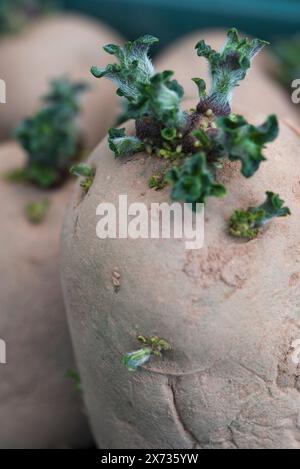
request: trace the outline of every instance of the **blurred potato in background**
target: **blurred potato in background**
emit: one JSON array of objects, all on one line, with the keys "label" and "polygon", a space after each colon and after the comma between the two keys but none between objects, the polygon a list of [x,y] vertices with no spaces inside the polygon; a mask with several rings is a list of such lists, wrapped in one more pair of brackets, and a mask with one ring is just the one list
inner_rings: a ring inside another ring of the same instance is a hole
[{"label": "blurred potato in background", "polygon": [[110,83],[104,83],[99,88],[90,73],[90,67],[94,64],[102,63],[104,67],[108,62],[108,57],[101,49],[101,45],[112,42],[121,42],[120,37],[110,28],[97,21],[70,14],[54,14],[40,19],[36,19],[19,33],[14,35],[5,35],[0,38],[0,62],[1,78],[6,82],[7,104],[1,108],[0,135],[1,140],[9,137],[14,129],[24,117],[28,116],[38,109],[40,97],[46,92],[50,80],[65,75],[72,79],[84,81],[91,86],[83,101],[81,121],[86,140],[86,148],[90,149],[96,145],[106,133],[108,127],[112,125],[117,114],[117,102],[113,88]]}]

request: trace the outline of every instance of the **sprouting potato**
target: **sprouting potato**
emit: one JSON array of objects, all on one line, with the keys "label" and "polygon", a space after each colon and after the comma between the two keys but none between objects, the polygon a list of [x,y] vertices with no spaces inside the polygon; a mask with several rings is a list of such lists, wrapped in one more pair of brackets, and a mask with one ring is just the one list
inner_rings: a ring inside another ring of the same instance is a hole
[{"label": "sprouting potato", "polygon": [[[197,54],[207,59],[211,66],[211,88],[206,88],[201,75],[194,75],[194,85],[200,97],[184,100],[182,89],[169,72],[155,73],[147,54],[150,45],[156,42],[156,38],[145,36],[121,48],[109,44],[104,50],[119,57],[120,67],[91,68],[95,77],[106,77],[118,83],[118,93],[128,101],[123,119],[134,119],[122,128],[113,128],[85,164],[95,171],[93,183],[85,196],[79,181],[66,215],[62,235],[62,278],[65,301],[92,429],[99,447],[112,449],[253,448],[300,448],[300,403],[299,364],[293,360],[293,345],[300,335],[299,293],[300,265],[299,230],[300,193],[299,137],[295,130],[274,115],[263,116],[254,99],[248,103],[246,116],[232,114],[231,94],[237,85],[248,87],[240,81],[245,77],[253,59],[264,45],[264,41],[241,39],[235,29],[229,31],[226,45],[220,55],[201,40],[197,45]],[[203,248],[188,250],[184,239],[97,238],[98,204],[109,203],[118,208],[120,194],[128,196],[128,203],[144,203],[148,214],[153,203],[188,202],[195,211],[198,203],[205,203],[205,241]],[[154,354],[151,338],[170,344],[163,353]],[[111,279],[116,265],[121,275],[121,287],[117,292]],[[157,175],[163,176],[168,185],[157,187]],[[138,350],[136,337],[145,338]],[[184,72],[184,56],[180,64]],[[235,97],[236,110],[240,103]]]}]

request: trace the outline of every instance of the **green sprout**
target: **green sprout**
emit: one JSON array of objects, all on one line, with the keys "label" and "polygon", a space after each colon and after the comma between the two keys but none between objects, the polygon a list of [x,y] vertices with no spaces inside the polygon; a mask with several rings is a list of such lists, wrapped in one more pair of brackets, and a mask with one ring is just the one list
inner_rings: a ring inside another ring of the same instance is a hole
[{"label": "green sprout", "polygon": [[63,182],[68,176],[70,165],[78,158],[80,150],[82,136],[77,123],[77,118],[80,110],[79,99],[82,92],[86,90],[86,85],[82,83],[73,83],[66,78],[63,78],[52,81],[50,93],[44,97],[44,107],[32,117],[25,119],[19,127],[15,130],[15,135],[19,142],[26,152],[28,157],[26,167],[18,173],[13,172],[11,176],[13,178],[17,176],[35,184],[42,188],[49,188],[57,185]]},{"label": "green sprout", "polygon": [[66,372],[66,377],[71,379],[74,381],[75,391],[79,393],[83,392],[82,391],[82,386],[81,379],[79,373],[75,370],[70,368]]},{"label": "green sprout", "polygon": [[164,71],[166,72],[158,73],[151,77],[149,83],[141,84],[139,88],[139,94],[136,100],[129,103],[128,108],[129,117],[136,119],[140,119],[144,117],[150,117],[156,122],[169,128],[183,128],[187,122],[187,115],[181,108],[181,103],[184,93],[183,88],[174,80],[172,80],[173,75],[173,71]]},{"label": "green sprout", "polygon": [[173,167],[166,176],[168,181],[173,184],[172,195],[172,200],[182,201],[193,204],[194,207],[196,203],[204,203],[209,196],[222,197],[226,194],[226,190],[224,186],[215,182],[211,172],[208,168],[205,155],[204,153],[199,153],[186,159],[184,163],[181,167]]},{"label": "green sprout", "polygon": [[158,191],[158,190],[162,190],[167,184],[166,178],[164,173],[159,173],[161,174],[153,174],[149,180],[149,187]]},{"label": "green sprout", "polygon": [[135,371],[144,364],[150,360],[152,356],[162,357],[162,352],[166,351],[170,351],[172,348],[170,344],[166,339],[160,338],[156,336],[145,336],[141,335],[136,338],[143,344],[142,348],[133,352],[127,353],[123,356],[123,363],[129,371]]},{"label": "green sprout", "polygon": [[49,199],[42,199],[42,200],[30,203],[26,206],[26,215],[28,220],[33,224],[38,224],[42,223],[45,219],[47,215],[50,206],[50,202]]},{"label": "green sprout", "polygon": [[[106,77],[118,85],[117,94],[125,98],[126,108],[121,120],[135,119],[135,134],[128,136],[125,129],[110,129],[109,134],[109,146],[116,157],[125,157],[144,151],[148,154],[149,158],[158,158],[160,167],[158,172],[149,179],[149,186],[158,190],[166,181],[171,185],[171,196],[173,200],[191,203],[194,210],[197,203],[205,202],[208,197],[223,197],[226,193],[226,188],[218,182],[218,169],[224,166],[225,160],[240,161],[242,175],[247,178],[252,177],[266,159],[264,152],[266,144],[275,140],[278,134],[278,122],[276,116],[271,115],[260,125],[256,126],[247,122],[245,118],[231,113],[231,103],[233,91],[245,77],[255,57],[268,42],[257,39],[250,40],[240,37],[235,28],[228,31],[227,40],[221,52],[215,51],[203,41],[198,42],[195,48],[198,56],[206,58],[209,64],[212,86],[208,93],[204,80],[200,78],[192,78],[199,91],[199,103],[187,112],[182,109],[183,89],[173,77],[173,71],[156,72],[148,56],[150,46],[156,43],[157,39],[148,35],[128,43],[123,47],[111,45],[105,47],[105,51],[117,57],[119,63],[110,65],[105,68],[93,67],[92,72],[96,78]],[[159,177],[160,173],[166,175],[163,180]]]},{"label": "green sprout", "polygon": [[143,151],[145,147],[144,143],[140,141],[137,137],[130,136],[126,136],[125,129],[115,129],[113,128],[109,130],[109,136],[108,140],[110,149],[113,151],[116,157],[123,156],[129,156],[139,152]]},{"label": "green sprout", "polygon": [[157,120],[163,122],[167,121],[167,125],[172,123],[181,124],[185,119],[185,114],[180,109],[180,103],[183,96],[183,90],[175,80],[171,80],[173,72],[166,71],[158,74],[154,74],[154,69],[151,61],[148,56],[149,47],[158,42],[158,39],[150,35],[146,35],[132,42],[126,43],[124,47],[111,44],[104,46],[104,50],[118,59],[119,64],[111,64],[104,68],[93,66],[91,69],[92,74],[97,78],[105,77],[117,84],[117,94],[127,99],[127,118],[132,118],[136,119],[147,116],[151,116]]},{"label": "green sprout", "polygon": [[178,133],[176,128],[164,128],[163,130],[162,128],[161,134],[162,138],[167,141],[174,141],[177,137],[177,135]]},{"label": "green sprout", "polygon": [[139,96],[140,92],[139,88],[141,84],[145,84],[149,83],[154,71],[152,63],[148,57],[148,53],[150,46],[158,42],[158,39],[150,35],[146,35],[132,42],[127,42],[124,47],[110,44],[103,47],[104,51],[118,58],[119,64],[115,64],[109,65],[105,68],[94,66],[91,69],[92,74],[97,78],[106,77],[118,85],[117,95],[123,96],[130,100],[136,100]]},{"label": "green sprout", "polygon": [[183,88],[172,77],[174,72],[166,71],[162,73],[155,74],[153,65],[148,56],[149,47],[158,42],[158,39],[150,35],[146,35],[134,41],[126,43],[124,47],[110,44],[104,47],[104,50],[118,59],[119,64],[111,64],[104,68],[93,66],[91,70],[92,74],[97,78],[105,77],[117,84],[117,94],[126,99],[126,107],[122,120],[133,119],[142,119],[146,117],[168,127],[181,127],[185,125],[187,121],[187,116],[180,106],[183,96]]},{"label": "green sprout", "polygon": [[275,217],[284,217],[291,214],[291,213],[288,207],[284,207],[284,201],[280,199],[279,195],[272,192],[266,192],[267,197],[265,202],[261,205],[255,208],[251,207],[247,210],[235,210],[229,221],[229,231],[231,235],[238,237],[252,239],[258,235],[260,228],[261,228],[268,223]]},{"label": "green sprout", "polygon": [[84,163],[80,163],[76,165],[71,166],[70,173],[78,177],[84,177],[84,179],[80,184],[83,189],[83,190],[86,195],[89,191],[94,181],[95,175],[95,168],[92,167]]},{"label": "green sprout", "polygon": [[209,62],[212,81],[212,85],[210,93],[206,96],[204,85],[201,81],[195,81],[198,87],[200,95],[208,107],[214,110],[217,115],[225,115],[231,112],[230,106],[233,90],[245,77],[253,59],[262,49],[268,42],[257,39],[249,40],[246,38],[240,38],[237,30],[233,27],[227,34],[227,41],[221,52],[217,52],[214,50],[202,40],[195,46],[198,56],[206,58]]}]

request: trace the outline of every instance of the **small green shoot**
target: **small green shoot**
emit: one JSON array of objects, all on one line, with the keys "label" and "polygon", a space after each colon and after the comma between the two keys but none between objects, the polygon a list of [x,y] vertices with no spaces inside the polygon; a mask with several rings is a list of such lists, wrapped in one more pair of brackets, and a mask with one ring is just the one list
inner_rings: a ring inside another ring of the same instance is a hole
[{"label": "small green shoot", "polygon": [[193,79],[198,87],[200,96],[214,111],[218,115],[228,115],[232,111],[230,106],[233,90],[245,77],[253,59],[268,43],[258,39],[249,40],[246,38],[240,38],[237,30],[233,28],[228,31],[227,37],[227,41],[221,52],[217,52],[214,50],[202,40],[195,46],[198,56],[206,58],[209,62],[212,81],[212,86],[209,94],[205,97],[205,88],[203,82],[198,79]]},{"label": "small green shoot", "polygon": [[91,167],[91,166],[84,163],[80,163],[76,165],[71,166],[70,173],[78,177],[84,177],[84,179],[80,184],[83,189],[83,190],[86,195],[89,191],[94,181],[95,175],[95,168]]},{"label": "small green shoot", "polygon": [[50,207],[50,203],[49,199],[42,199],[42,200],[29,203],[26,207],[26,216],[29,222],[33,224],[40,224],[44,221],[46,217]]},{"label": "small green shoot", "polygon": [[19,127],[15,130],[15,135],[19,142],[26,152],[28,157],[26,166],[23,172],[18,174],[27,178],[27,181],[33,183],[42,188],[50,188],[60,184],[66,179],[69,173],[70,165],[78,158],[81,144],[81,133],[77,123],[77,118],[80,110],[79,99],[81,95],[86,89],[86,85],[82,83],[73,83],[66,78],[63,78],[52,81],[50,93],[44,97],[44,107],[37,114],[30,118],[25,119]]},{"label": "small green shoot", "polygon": [[289,207],[284,207],[284,201],[280,199],[279,195],[272,192],[266,192],[267,197],[265,202],[261,205],[255,208],[251,207],[247,210],[235,210],[229,221],[229,231],[232,236],[244,238],[253,239],[258,235],[260,229],[274,218],[277,217],[284,217],[291,214]]},{"label": "small green shoot", "polygon": [[167,174],[166,179],[173,185],[172,194],[172,199],[176,201],[182,201],[193,204],[194,207],[196,203],[204,203],[209,196],[222,197],[226,194],[226,189],[222,184],[218,184],[214,179],[213,174],[208,167],[206,161],[205,153],[199,153],[187,159],[181,167],[173,167]]},{"label": "small green shoot", "polygon": [[72,379],[74,382],[75,391],[79,393],[83,392],[82,391],[82,386],[81,379],[79,374],[76,370],[72,369],[68,369],[66,373],[66,377]]},{"label": "small green shoot", "polygon": [[158,42],[158,39],[150,35],[146,35],[132,42],[126,43],[124,47],[111,44],[104,47],[104,50],[118,59],[119,64],[111,64],[104,68],[93,66],[90,72],[97,78],[105,77],[114,82],[118,87],[117,94],[127,100],[126,109],[123,113],[121,122],[131,118],[138,119],[146,117],[150,117],[159,122],[163,123],[169,127],[183,126],[186,122],[186,114],[181,110],[180,105],[183,95],[183,88],[174,80],[172,80],[173,72],[166,71],[155,75],[152,63],[148,56],[149,47]]},{"label": "small green shoot", "polygon": [[165,174],[161,173],[159,174],[153,174],[149,180],[149,186],[151,189],[155,189],[157,191],[162,190],[167,184],[167,182],[165,178]]},{"label": "small green shoot", "polygon": [[144,345],[141,349],[125,354],[123,358],[123,363],[129,371],[135,371],[144,364],[150,360],[152,356],[162,357],[162,352],[169,351],[173,348],[167,340],[154,336],[145,336],[141,335],[136,338]]}]

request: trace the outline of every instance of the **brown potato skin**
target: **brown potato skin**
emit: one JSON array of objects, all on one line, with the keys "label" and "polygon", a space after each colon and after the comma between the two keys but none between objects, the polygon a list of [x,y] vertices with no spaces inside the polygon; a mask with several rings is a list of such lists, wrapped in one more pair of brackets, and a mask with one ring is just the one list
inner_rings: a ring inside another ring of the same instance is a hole
[{"label": "brown potato skin", "polygon": [[[205,214],[205,245],[201,250],[187,251],[182,240],[124,239],[98,239],[96,235],[96,208],[100,202],[118,203],[118,194],[128,194],[128,202],[143,202],[149,207],[152,202],[169,202],[169,187],[159,192],[148,188],[148,180],[157,162],[144,153],[125,159],[115,159],[104,139],[89,159],[97,168],[94,184],[85,198],[78,183],[66,215],[62,235],[62,281],[68,316],[85,392],[85,400],[96,441],[100,448],[164,448],[300,448],[300,401],[298,371],[290,360],[291,342],[300,336],[299,290],[300,266],[299,228],[300,192],[299,137],[282,122],[280,137],[266,149],[267,160],[250,180],[242,177],[238,163],[228,163],[218,176],[226,185],[230,194],[224,199],[208,199]],[[274,220],[255,240],[244,242],[227,235],[227,221],[234,209],[254,206],[264,201],[266,189],[278,192],[292,211],[291,217]],[[130,373],[122,363],[122,354],[138,348],[137,334],[158,335],[170,341],[174,351],[165,354],[163,360],[155,359],[135,373]],[[111,277],[117,268],[121,276],[120,289],[116,291]]]},{"label": "brown potato skin", "polygon": [[[296,105],[292,103],[291,99],[278,83],[267,74],[266,70],[271,62],[267,49],[271,46],[267,46],[263,51],[254,58],[251,69],[239,87],[235,89],[232,102],[232,111],[246,113],[253,112],[257,114],[277,114],[283,118],[291,118],[299,123],[299,112]],[[169,47],[164,50],[156,59],[155,66],[158,71],[167,70],[173,70],[175,73],[175,77],[184,88],[185,92],[185,99],[198,99],[198,90],[191,78],[197,77],[205,80],[208,90],[210,81],[208,67],[208,63],[206,59],[198,57],[194,46],[203,38],[214,50],[221,50],[226,40],[226,30],[200,30],[184,37],[178,40]]]},{"label": "brown potato skin", "polygon": [[[60,283],[59,264],[59,239],[62,220],[72,184],[70,182],[58,190],[42,191],[27,185],[8,183],[3,178],[3,174],[24,164],[25,156],[21,149],[14,143],[9,142],[0,146],[1,241],[0,250],[1,280],[0,285],[0,338],[6,342],[7,350],[7,364],[0,366],[0,447],[5,449],[20,448],[84,448],[92,445],[92,438],[86,421],[80,396],[75,390],[74,382],[65,376],[68,368],[76,369],[64,308]],[[50,203],[50,209],[44,222],[39,225],[32,225],[25,216],[25,205],[48,196]]]},{"label": "brown potato skin", "polygon": [[24,118],[36,111],[41,105],[40,97],[49,91],[49,80],[65,75],[74,80],[83,80],[90,86],[90,90],[85,93],[82,103],[81,123],[85,137],[85,142],[87,149],[92,149],[106,133],[108,128],[112,126],[118,111],[118,102],[113,85],[106,80],[99,81],[91,75],[90,70],[91,66],[100,64],[105,67],[111,61],[111,57],[102,50],[103,45],[109,43],[119,43],[123,42],[117,34],[107,26],[87,18],[71,14],[49,16],[35,22],[22,33],[13,37],[9,36],[0,39],[1,79],[5,80],[7,89],[7,103],[1,106],[0,139],[10,137],[12,131],[20,122]]}]

